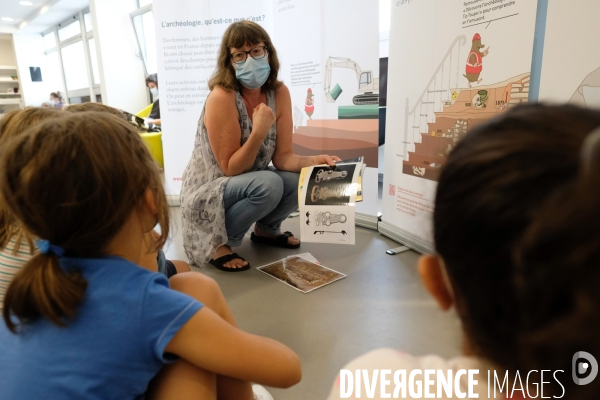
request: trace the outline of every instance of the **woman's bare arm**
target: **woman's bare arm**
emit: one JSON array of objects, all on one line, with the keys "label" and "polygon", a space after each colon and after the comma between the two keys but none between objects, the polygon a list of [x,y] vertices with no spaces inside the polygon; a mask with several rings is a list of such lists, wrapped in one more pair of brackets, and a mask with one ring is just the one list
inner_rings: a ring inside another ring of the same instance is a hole
[{"label": "woman's bare arm", "polygon": [[293,126],[291,99],[289,89],[283,84],[276,92],[277,128],[277,139],[275,153],[272,160],[274,165],[277,169],[285,171],[298,172],[305,167],[322,164],[335,165],[334,161],[340,161],[339,157],[326,155],[311,156],[309,157],[296,155],[293,150],[292,144]]},{"label": "woman's bare arm", "polygon": [[207,100],[204,121],[206,127],[211,148],[222,171],[228,176],[234,176],[249,171],[254,163],[259,149],[264,139],[275,120],[272,110],[263,103],[253,110],[253,130],[249,138],[243,146],[241,146],[241,129],[239,123],[239,115],[236,105],[234,92],[225,90],[217,86],[211,93]]}]

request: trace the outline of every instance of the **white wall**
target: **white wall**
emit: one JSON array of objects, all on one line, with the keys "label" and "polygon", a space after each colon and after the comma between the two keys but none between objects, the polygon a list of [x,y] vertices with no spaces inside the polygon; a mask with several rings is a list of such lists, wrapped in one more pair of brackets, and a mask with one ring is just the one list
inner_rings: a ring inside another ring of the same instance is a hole
[{"label": "white wall", "polygon": [[102,88],[102,102],[107,105],[125,110],[129,112],[136,113],[148,105],[147,92],[142,61],[136,55],[135,37],[129,14],[137,8],[134,0],[90,0],[90,8],[93,20],[96,44]]},{"label": "white wall", "polygon": [[0,65],[7,66],[12,66],[16,65],[16,60],[14,54],[12,42],[9,36],[0,36]]},{"label": "white wall", "polygon": [[[49,101],[49,94],[62,85],[60,82],[52,82],[56,79],[51,76],[44,52],[44,42],[41,34],[33,33],[15,33],[13,36],[17,64],[19,72],[21,90],[23,97],[26,106],[39,106],[44,102]],[[42,82],[32,82],[29,67],[40,67],[42,75]]]}]

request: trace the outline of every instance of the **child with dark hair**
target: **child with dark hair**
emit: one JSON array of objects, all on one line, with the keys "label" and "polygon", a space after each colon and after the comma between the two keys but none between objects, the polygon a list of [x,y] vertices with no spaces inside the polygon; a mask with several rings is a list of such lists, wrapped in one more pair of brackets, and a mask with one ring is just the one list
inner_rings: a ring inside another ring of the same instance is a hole
[{"label": "child with dark hair", "polygon": [[104,112],[112,114],[118,116],[119,118],[127,120],[125,114],[120,110],[101,103],[93,102],[86,102],[88,103],[73,104],[66,108],[65,111],[72,113],[88,112],[92,111],[97,112]]},{"label": "child with dark hair", "polygon": [[135,129],[125,121],[111,114],[90,112],[70,115],[36,125],[4,144],[0,165],[0,194],[5,204],[28,232],[42,239],[37,242],[40,252],[32,257],[11,282],[5,297],[4,323],[0,325],[0,384],[3,399],[74,398],[139,399],[144,398],[177,399],[253,399],[251,381],[277,387],[288,387],[298,382],[301,374],[299,358],[289,348],[275,341],[238,330],[220,291],[214,281],[198,273],[181,274],[169,279],[138,266],[146,235],[158,223],[161,228],[160,236],[150,244],[159,249],[169,235],[168,205],[157,167]]},{"label": "child with dark hair", "polygon": [[[425,286],[443,310],[455,308],[461,320],[464,333],[464,356],[448,360],[435,356],[415,357],[388,349],[376,350],[353,361],[343,368],[351,371],[366,369],[406,370],[406,376],[416,369],[452,371],[479,369],[478,381],[472,390],[482,398],[495,398],[533,398],[542,396],[546,398],[595,399],[600,398],[600,380],[587,385],[575,384],[572,375],[573,356],[581,350],[600,357],[600,294],[600,232],[600,112],[571,106],[547,106],[538,104],[518,107],[502,116],[474,128],[458,143],[441,172],[435,203],[434,222],[435,255],[423,256],[419,262],[419,271]],[[467,375],[462,375],[457,383],[461,392],[467,393]],[[339,380],[328,399],[340,399],[341,389]],[[434,379],[430,392],[439,393],[438,381]],[[428,382],[421,373],[416,380],[424,387]],[[499,387],[505,376],[509,377],[501,395]],[[380,398],[380,385],[371,398]],[[393,377],[388,392],[394,391]],[[456,398],[454,393],[444,398]]]},{"label": "child with dark hair", "polygon": [[[153,250],[143,249],[139,265],[152,271],[161,273],[170,278],[179,272],[187,272],[191,271],[189,264],[182,260],[168,260],[165,255],[162,249]],[[112,114],[126,121],[130,122],[125,112],[110,106],[100,103],[93,103],[89,102],[69,106],[65,111],[71,113],[78,113],[94,111]],[[159,236],[154,230],[147,234],[146,242],[150,243]]]},{"label": "child with dark hair", "polygon": [[[31,235],[24,231],[12,213],[0,199],[0,311],[2,310],[4,296],[9,285],[13,278],[23,266],[35,253],[34,239]],[[4,148],[4,143],[35,124],[50,119],[58,118],[64,115],[61,110],[54,108],[46,108],[28,107],[22,110],[13,110],[7,113],[0,123],[0,149]]]}]

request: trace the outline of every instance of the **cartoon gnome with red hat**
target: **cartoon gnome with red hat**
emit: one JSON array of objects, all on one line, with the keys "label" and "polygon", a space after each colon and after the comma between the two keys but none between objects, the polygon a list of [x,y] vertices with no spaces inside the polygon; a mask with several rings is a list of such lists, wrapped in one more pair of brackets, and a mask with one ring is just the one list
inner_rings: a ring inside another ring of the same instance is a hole
[{"label": "cartoon gnome with red hat", "polygon": [[312,116],[314,112],[314,96],[311,88],[308,88],[307,92],[307,96],[305,102],[305,111],[309,118],[310,119],[312,119],[311,115]]},{"label": "cartoon gnome with red hat", "polygon": [[483,57],[487,56],[489,52],[489,48],[482,52],[481,50],[486,46],[481,43],[481,38],[480,34],[476,33],[473,38],[472,47],[467,60],[466,67],[466,74],[463,75],[468,79],[470,89],[475,81],[478,85],[482,80],[480,77],[483,68],[482,63]]}]

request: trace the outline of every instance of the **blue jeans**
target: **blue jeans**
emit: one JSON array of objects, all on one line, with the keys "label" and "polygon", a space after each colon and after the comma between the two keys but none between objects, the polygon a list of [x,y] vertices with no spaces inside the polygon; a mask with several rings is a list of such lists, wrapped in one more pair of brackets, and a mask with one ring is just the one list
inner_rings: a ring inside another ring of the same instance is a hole
[{"label": "blue jeans", "polygon": [[249,172],[230,178],[225,187],[224,193],[225,219],[228,238],[227,245],[233,247],[241,245],[242,239],[251,226],[255,221],[259,231],[272,235],[279,235],[282,221],[286,219],[290,213],[298,209],[298,190],[299,174],[272,169],[270,170]]}]

